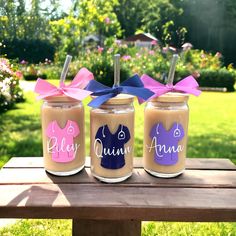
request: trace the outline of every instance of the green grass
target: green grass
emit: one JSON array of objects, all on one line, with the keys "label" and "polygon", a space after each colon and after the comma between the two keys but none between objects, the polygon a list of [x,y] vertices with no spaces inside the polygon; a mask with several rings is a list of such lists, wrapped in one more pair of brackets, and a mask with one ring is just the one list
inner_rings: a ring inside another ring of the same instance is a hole
[{"label": "green grass", "polygon": [[67,236],[71,235],[72,225],[72,221],[70,220],[31,220],[27,219],[29,220],[21,220],[16,223],[13,225],[5,227],[1,229],[0,230],[0,235],[3,236]]},{"label": "green grass", "polygon": [[[196,98],[192,96],[189,101],[190,111],[188,154],[189,157],[206,157],[229,158],[236,164],[236,93],[218,93],[204,92],[200,97]],[[42,156],[40,113],[41,102],[36,102],[34,93],[29,92],[25,94],[26,102],[18,104],[14,109],[0,115],[0,167],[13,156]],[[202,236],[207,235],[236,235],[236,224],[224,223],[161,223],[144,223],[143,230],[143,236],[147,236],[161,235],[163,236],[190,235]],[[67,220],[23,220],[10,227],[7,227],[0,230],[0,235],[12,235],[16,236],[39,235],[71,235],[71,221]],[[143,128],[143,113],[144,105],[139,106],[135,103],[136,114],[135,133],[135,156],[142,156]],[[87,155],[89,152],[89,108],[86,107],[86,147]],[[88,99],[85,104],[90,100]]]},{"label": "green grass", "polygon": [[[171,222],[173,223],[165,222],[142,222],[142,236],[236,236],[236,223],[187,223]],[[54,235],[59,236],[67,236],[71,235],[72,225],[72,220],[27,220],[19,220],[16,224],[0,229],[0,235],[3,236],[50,236]]]},{"label": "green grass", "polygon": [[142,236],[235,236],[236,234],[236,223],[182,223],[176,222],[172,223],[164,222],[143,222],[142,226]]}]

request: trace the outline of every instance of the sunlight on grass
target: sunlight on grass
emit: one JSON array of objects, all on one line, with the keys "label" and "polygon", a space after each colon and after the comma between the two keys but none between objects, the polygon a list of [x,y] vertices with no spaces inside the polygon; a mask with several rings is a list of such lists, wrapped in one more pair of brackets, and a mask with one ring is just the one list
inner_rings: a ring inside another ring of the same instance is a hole
[{"label": "sunlight on grass", "polygon": [[5,227],[1,229],[0,230],[0,235],[3,236],[67,236],[71,235],[72,225],[72,221],[70,220],[21,220],[15,224],[11,226]]},{"label": "sunlight on grass", "polygon": [[142,225],[142,236],[191,236],[189,235],[198,236],[223,236],[236,235],[236,223],[181,223],[173,222],[171,223],[167,222],[143,222]]}]

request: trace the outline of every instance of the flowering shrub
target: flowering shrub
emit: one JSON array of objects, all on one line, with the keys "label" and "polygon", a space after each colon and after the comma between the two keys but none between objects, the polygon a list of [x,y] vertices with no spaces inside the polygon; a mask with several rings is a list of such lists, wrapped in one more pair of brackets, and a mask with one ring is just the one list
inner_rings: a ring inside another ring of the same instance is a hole
[{"label": "flowering shrub", "polygon": [[[96,79],[106,85],[112,86],[113,82],[113,76],[114,72],[113,65],[113,55],[119,53],[121,56],[121,82],[136,73],[140,75],[145,73],[159,81],[164,82],[167,77],[170,63],[173,53],[178,53],[180,57],[177,64],[175,79],[177,81],[182,78],[191,74],[198,79],[200,86],[209,87],[227,87],[228,91],[234,91],[235,75],[236,75],[235,70],[231,65],[226,68],[223,67],[222,59],[222,55],[219,53],[214,54],[208,53],[202,50],[193,50],[190,48],[185,48],[181,50],[171,47],[160,47],[157,42],[153,43],[150,48],[135,47],[132,45],[123,44],[119,39],[112,43],[110,42],[101,47],[99,46],[93,49],[86,49],[80,52],[78,59],[73,60],[70,66],[68,76],[70,79],[74,77],[80,67],[86,67],[93,72]],[[49,79],[59,79],[62,67],[62,65],[49,64],[45,66],[44,64],[34,65],[28,65],[35,69],[27,70],[34,72],[35,78],[44,76]],[[202,73],[202,77],[198,78]]]},{"label": "flowering shrub", "polygon": [[10,64],[8,60],[4,58],[0,58],[0,112],[4,111],[10,107],[15,103],[23,100],[23,95],[22,91],[19,86],[19,79],[22,78],[22,73],[19,71],[15,71]]}]

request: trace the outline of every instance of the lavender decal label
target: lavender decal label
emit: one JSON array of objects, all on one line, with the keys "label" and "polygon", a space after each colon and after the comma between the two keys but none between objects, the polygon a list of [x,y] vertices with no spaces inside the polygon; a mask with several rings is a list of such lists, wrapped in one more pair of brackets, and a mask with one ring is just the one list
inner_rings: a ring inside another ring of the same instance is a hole
[{"label": "lavender decal label", "polygon": [[178,154],[184,150],[184,146],[183,145],[179,145],[179,141],[183,139],[185,134],[184,135],[184,130],[181,124],[177,123],[174,123],[170,129],[171,130],[166,130],[163,125],[162,123],[158,123],[153,126],[149,135],[152,138],[151,145],[147,147],[150,153],[153,149],[155,150],[154,155],[154,160],[157,164],[162,165],[175,165],[178,161]]}]

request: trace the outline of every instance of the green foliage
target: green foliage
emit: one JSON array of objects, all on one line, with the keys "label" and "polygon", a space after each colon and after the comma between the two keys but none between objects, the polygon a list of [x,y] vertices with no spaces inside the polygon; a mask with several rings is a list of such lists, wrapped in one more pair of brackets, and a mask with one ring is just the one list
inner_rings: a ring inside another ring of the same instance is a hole
[{"label": "green foliage", "polygon": [[145,31],[153,33],[157,38],[162,40],[166,44],[171,44],[177,46],[181,46],[183,43],[185,38],[185,34],[187,30],[180,25],[176,25],[174,21],[179,16],[183,13],[183,9],[175,7],[175,5],[169,0],[156,0],[150,2],[143,10],[142,29],[146,30]]},{"label": "green foliage", "polygon": [[1,40],[6,39],[10,40],[15,39],[23,39],[25,40],[40,39],[44,40],[47,39],[48,33],[48,22],[49,20],[47,15],[54,12],[43,9],[42,5],[42,1],[38,0],[32,0],[30,5],[30,9],[26,10],[26,0],[12,0],[10,1],[0,1],[0,29],[1,33],[0,38]]},{"label": "green foliage", "polygon": [[[173,45],[179,48],[187,38],[197,48],[201,48],[208,51],[210,50],[215,52],[219,51],[223,53],[226,65],[235,61],[235,52],[234,43],[236,35],[234,22],[236,18],[235,9],[236,5],[235,1],[231,0],[220,1],[216,0],[208,0],[199,2],[195,0],[183,0],[179,1],[169,0],[155,0],[147,3],[141,0],[113,0],[109,1],[99,0],[74,0],[69,13],[62,12],[63,4],[58,0],[34,0],[30,1],[22,0],[13,0],[9,1],[0,1],[0,43],[3,40],[12,41],[13,39],[22,40],[36,40],[48,41],[53,44],[56,50],[55,57],[57,62],[62,63],[67,53],[78,56],[80,51],[85,51],[86,44],[84,38],[89,35],[98,35],[100,47],[112,37],[126,37],[131,35],[140,30],[152,33],[165,45]],[[43,51],[47,51],[46,45]],[[19,55],[12,54],[14,57]]]},{"label": "green foliage", "polygon": [[19,59],[19,61],[25,60],[31,63],[36,63],[43,62],[46,58],[50,60],[53,60],[55,51],[54,45],[52,44],[48,41],[37,39],[26,40],[22,39],[14,39],[10,40],[5,40],[3,41],[4,47],[0,47],[0,55],[6,55],[10,59]]},{"label": "green foliage", "polygon": [[108,1],[100,0],[82,0],[80,1],[75,1],[76,3],[74,9],[74,15],[78,17],[83,23],[82,31],[83,31],[87,34],[94,34],[94,33],[99,35],[99,37],[106,36],[104,37],[115,36],[120,36],[121,32],[120,29],[120,25],[117,19],[117,17],[113,10],[118,4],[118,0],[112,0]]},{"label": "green foliage", "polygon": [[14,105],[15,103],[23,100],[23,96],[22,91],[19,86],[19,79],[22,75],[20,71],[15,71],[13,67],[8,60],[4,58],[0,58],[0,112],[4,111],[8,109]]},{"label": "green foliage", "polygon": [[[96,80],[104,84],[104,85],[111,86],[113,85],[114,77],[114,75],[113,54],[109,53],[110,54],[103,52],[89,52],[89,50],[86,54],[86,58],[85,55],[82,57],[87,59],[83,61],[75,61],[73,64],[72,62],[71,71],[74,76],[77,72],[79,68],[85,67],[92,71]],[[122,66],[121,64],[121,82],[128,78],[130,76],[131,76],[130,72],[124,63]]]},{"label": "green foliage", "polygon": [[222,1],[216,0],[207,0],[203,1],[193,0],[184,0],[180,1],[172,1],[175,6],[183,9],[184,11],[182,15],[178,17],[175,21],[176,25],[181,25],[187,28],[188,32],[186,35],[186,39],[193,44],[195,48],[203,49],[208,51],[221,52],[225,57],[225,64],[228,65],[229,63],[236,62],[236,49],[234,45],[236,38],[236,27],[235,23],[236,17],[236,1],[232,0],[226,0]]},{"label": "green foliage", "polygon": [[146,8],[147,4],[145,1],[141,0],[119,0],[119,5],[118,5],[114,8],[114,12],[115,12],[120,23],[122,30],[122,36],[127,37],[135,34],[137,30],[141,28],[142,25],[143,13]]},{"label": "green foliage", "polygon": [[51,7],[45,8],[43,6],[43,1],[37,0],[27,1],[27,5],[25,0],[13,0],[9,1],[0,1],[0,43],[5,45],[0,50],[0,55],[7,55],[8,58],[13,59],[26,60],[30,62],[37,63],[44,60],[45,58],[54,59],[55,47],[48,41],[51,41],[49,30],[50,30],[49,25],[50,16],[54,16],[57,4],[56,3],[57,0],[53,0],[47,1],[52,4]]},{"label": "green foliage", "polygon": [[81,1],[74,1],[74,7],[69,16],[63,18],[58,20],[51,21],[50,24],[52,36],[52,40],[55,44],[57,48],[57,52],[55,58],[57,62],[63,62],[65,57],[68,53],[74,56],[78,56],[79,52],[86,50],[84,49],[85,45],[84,38],[89,35],[97,35],[99,38],[100,44],[104,44],[104,38],[106,37],[113,36],[117,37],[121,35],[121,29],[115,13],[113,12],[113,8],[118,4],[117,0],[108,1],[98,0],[89,1],[87,0],[83,0]]},{"label": "green foliage", "polygon": [[82,40],[84,36],[85,35],[81,32],[81,28],[83,24],[83,22],[82,21],[72,16],[68,16],[66,17],[58,20],[50,21],[50,26],[52,38],[52,42],[53,42],[56,48],[55,61],[60,62],[64,61],[66,54],[77,55],[79,50],[81,47]]},{"label": "green foliage", "polygon": [[216,70],[212,70],[208,69],[202,70],[199,71],[201,76],[198,79],[199,85],[202,87],[212,87],[227,88],[227,91],[235,91],[234,84],[235,86],[235,80],[236,76],[235,73],[231,72],[224,68],[222,69]]},{"label": "green foliage", "polygon": [[145,1],[139,0],[120,0],[118,6],[116,6],[114,10],[117,15],[118,19],[120,23],[125,37],[135,34],[138,30],[142,29],[143,31],[152,33],[160,40],[162,40],[164,44],[171,44],[177,46],[181,46],[185,38],[185,34],[187,33],[187,29],[180,24],[177,25],[175,22],[176,18],[183,14],[183,10],[180,6],[176,7],[174,3],[170,0],[157,0],[151,1],[147,4]]},{"label": "green foliage", "polygon": [[[107,42],[108,47],[100,48],[93,50],[88,49],[84,52],[80,52],[78,59],[72,62],[70,66],[68,77],[70,80],[74,77],[80,68],[85,67],[92,71],[96,79],[106,85],[112,86],[113,82],[113,76],[114,72],[113,65],[113,55],[117,53],[121,54],[121,82],[134,74],[147,74],[163,83],[168,73],[172,53],[168,47],[162,48],[157,45],[152,47],[151,49],[133,47],[125,44],[121,44],[120,41],[116,41],[112,44],[111,42]],[[232,66],[226,68],[222,67],[222,58],[220,54],[215,54],[207,53],[202,50],[188,50],[180,52],[180,58],[177,64],[175,82],[191,74],[196,77],[201,87],[226,87],[228,91],[234,91],[234,88],[236,73]],[[27,66],[26,69],[22,69],[25,78],[29,80],[41,77],[41,78],[58,79],[61,73],[62,65],[58,64],[41,64]],[[199,74],[202,75],[198,78],[197,78]]]},{"label": "green foliage", "polygon": [[190,51],[183,52],[181,56],[183,58],[180,62],[177,67],[177,76],[182,77],[182,78],[190,74],[195,74],[199,73],[200,77],[197,79],[200,86],[203,87],[212,87],[227,88],[227,91],[235,91],[235,88],[234,88],[236,76],[235,71],[229,68],[222,67],[222,57],[218,52],[214,55],[210,53],[207,53],[202,50],[188,50]]}]

